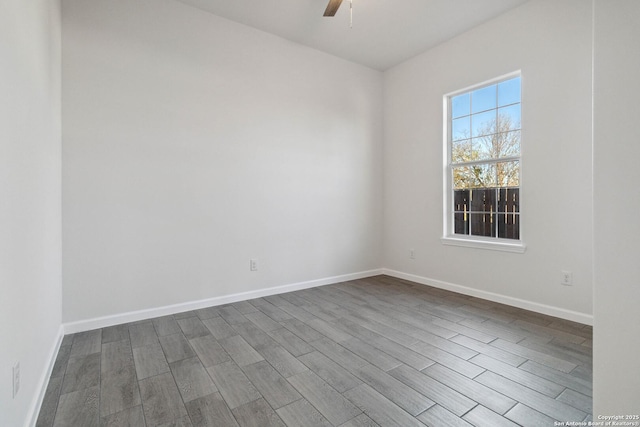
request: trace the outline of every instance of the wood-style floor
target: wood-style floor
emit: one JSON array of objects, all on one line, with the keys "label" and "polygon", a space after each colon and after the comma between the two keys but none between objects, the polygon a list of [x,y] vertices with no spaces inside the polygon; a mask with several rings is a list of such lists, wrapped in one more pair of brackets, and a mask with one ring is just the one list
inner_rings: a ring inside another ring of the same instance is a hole
[{"label": "wood-style floor", "polygon": [[592,420],[592,328],[583,325],[385,276],[380,276],[199,310],[65,336],[48,387],[37,425],[42,426],[336,426],[554,426],[554,422]]}]

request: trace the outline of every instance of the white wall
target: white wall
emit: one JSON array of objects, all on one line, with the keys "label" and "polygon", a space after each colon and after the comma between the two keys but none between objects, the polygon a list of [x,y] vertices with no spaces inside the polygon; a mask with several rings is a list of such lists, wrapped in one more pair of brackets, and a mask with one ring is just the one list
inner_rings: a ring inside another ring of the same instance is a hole
[{"label": "white wall", "polygon": [[[55,0],[3,0],[0,4],[0,368],[0,426],[21,426],[29,422],[48,371],[50,358],[58,343],[61,320],[61,284],[60,259],[61,255],[60,158],[60,3]],[[16,398],[12,398],[12,365],[20,362],[21,386]]]},{"label": "white wall", "polygon": [[594,421],[600,415],[640,415],[640,269],[638,245],[640,238],[640,225],[635,217],[640,210],[640,199],[638,195],[640,146],[640,131],[638,127],[637,106],[640,89],[640,57],[638,53],[640,3],[636,0],[595,0],[595,17],[594,154],[595,239],[594,358]]},{"label": "white wall", "polygon": [[[549,306],[557,308],[563,316],[589,322],[592,311],[592,233],[591,140],[591,4],[582,0],[543,0],[528,3],[435,48],[386,72],[384,82],[385,136],[384,155],[384,267],[419,277],[467,287],[482,294],[493,293],[514,303],[520,300],[534,303],[539,310]],[[527,248],[525,254],[517,254],[442,245],[443,135],[443,95],[516,70],[522,70],[522,110],[523,118],[522,147],[522,234]],[[560,286],[560,270],[573,270],[574,287]],[[415,249],[416,260],[409,259],[409,248]]]},{"label": "white wall", "polygon": [[[192,8],[172,0],[64,0],[63,5],[63,232],[64,322],[70,322],[369,270],[381,266],[381,211],[382,74]],[[249,272],[249,258],[258,258],[259,271]]]}]

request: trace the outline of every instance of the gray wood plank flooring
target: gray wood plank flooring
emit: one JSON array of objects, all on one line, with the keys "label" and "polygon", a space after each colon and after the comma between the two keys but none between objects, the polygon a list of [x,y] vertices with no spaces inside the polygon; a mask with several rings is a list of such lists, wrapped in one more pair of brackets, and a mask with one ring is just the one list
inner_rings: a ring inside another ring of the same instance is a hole
[{"label": "gray wood plank flooring", "polygon": [[386,276],[374,277],[202,309],[65,336],[56,359],[36,427],[136,426],[342,426],[347,427],[370,426],[553,426],[555,421],[590,421],[592,409],[592,327]]}]

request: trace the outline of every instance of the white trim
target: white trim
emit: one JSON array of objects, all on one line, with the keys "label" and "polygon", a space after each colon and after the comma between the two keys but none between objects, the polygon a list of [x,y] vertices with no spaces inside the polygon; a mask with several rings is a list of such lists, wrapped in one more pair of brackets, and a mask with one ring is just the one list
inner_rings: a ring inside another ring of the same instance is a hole
[{"label": "white trim", "polygon": [[[456,162],[453,166],[457,167],[472,166],[490,164],[494,164],[508,162],[521,162],[521,156],[507,156],[505,157],[495,158],[479,160],[475,160],[463,162]],[[511,131],[507,132],[512,132],[521,131],[521,129]],[[485,136],[491,136],[489,135],[482,135]]]},{"label": "white trim", "polygon": [[455,284],[389,269],[383,268],[383,274],[417,283],[476,297],[536,312],[543,314],[568,320],[588,325],[593,325],[593,315],[574,311],[512,297]]},{"label": "white trim", "polygon": [[514,71],[510,72],[497,77],[486,80],[483,82],[470,85],[464,88],[453,91],[448,93],[443,96],[446,98],[451,97],[462,94],[468,92],[487,86],[511,79],[522,75],[522,70],[521,69]]},{"label": "white trim", "polygon": [[135,321],[197,309],[283,293],[384,274],[390,276],[430,286],[509,305],[520,308],[593,326],[593,315],[573,311],[481,290],[385,268],[342,275],[245,292],[184,303],[103,317],[68,323],[60,326],[57,339],[49,353],[49,363],[47,368],[41,376],[38,389],[40,390],[33,402],[27,418],[29,427],[35,427],[48,385],[64,335]]},{"label": "white trim", "polygon": [[36,390],[39,390],[32,402],[27,418],[29,427],[35,427],[37,422],[37,421],[49,382],[64,335],[64,328],[61,324],[58,330],[58,335],[51,350],[50,350],[48,359],[49,361],[47,367],[40,377]]},{"label": "white trim", "polygon": [[512,243],[505,242],[504,239],[499,239],[493,238],[492,241],[486,240],[474,239],[467,236],[461,238],[446,236],[441,238],[441,242],[445,245],[475,248],[518,253],[524,253],[526,250],[526,245],[521,241],[515,241]]},{"label": "white trim", "polygon": [[366,271],[336,276],[278,286],[205,299],[160,307],[129,312],[72,322],[63,324],[65,334],[81,332],[125,323],[143,320],[182,312],[231,303],[305,289],[369,277],[382,274],[382,269],[375,269]]}]

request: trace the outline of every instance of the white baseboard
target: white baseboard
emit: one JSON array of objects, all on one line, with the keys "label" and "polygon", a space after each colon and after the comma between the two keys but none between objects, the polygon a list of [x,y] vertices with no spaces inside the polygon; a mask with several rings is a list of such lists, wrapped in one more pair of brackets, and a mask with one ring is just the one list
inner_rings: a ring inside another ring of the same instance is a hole
[{"label": "white baseboard", "polygon": [[551,316],[573,321],[584,324],[593,325],[593,315],[578,312],[512,297],[473,288],[402,272],[384,268],[382,268],[382,274],[434,287],[459,293],[513,306]]},{"label": "white baseboard", "polygon": [[28,418],[30,427],[35,427],[38,416],[61,343],[64,335],[167,315],[214,306],[226,304],[337,283],[374,276],[382,274],[430,286],[484,299],[544,314],[593,326],[593,315],[573,311],[468,287],[386,268],[365,271],[256,290],[227,295],[201,300],[113,315],[67,323],[60,326],[57,339],[50,351],[48,367],[41,377],[39,383],[39,391],[32,404]]},{"label": "white baseboard", "polygon": [[307,281],[227,295],[194,301],[148,309],[83,320],[63,324],[64,334],[76,333],[120,324],[137,321],[194,310],[289,292],[384,274],[426,285],[517,307],[536,312],[593,326],[593,315],[573,311],[468,287],[386,268],[377,269]]},{"label": "white baseboard", "polygon": [[39,391],[34,398],[27,418],[28,426],[32,427],[36,427],[37,420],[45,395],[56,360],[64,335],[64,329],[61,324],[58,330],[58,335],[53,346],[50,350],[48,356],[48,360],[49,360],[47,368],[42,374],[35,389]]},{"label": "white baseboard", "polygon": [[256,290],[227,295],[155,308],[123,313],[68,323],[63,324],[65,334],[81,332],[125,323],[132,322],[199,309],[273,295],[325,285],[363,278],[382,274],[382,269],[375,269],[366,271],[336,276]]}]

